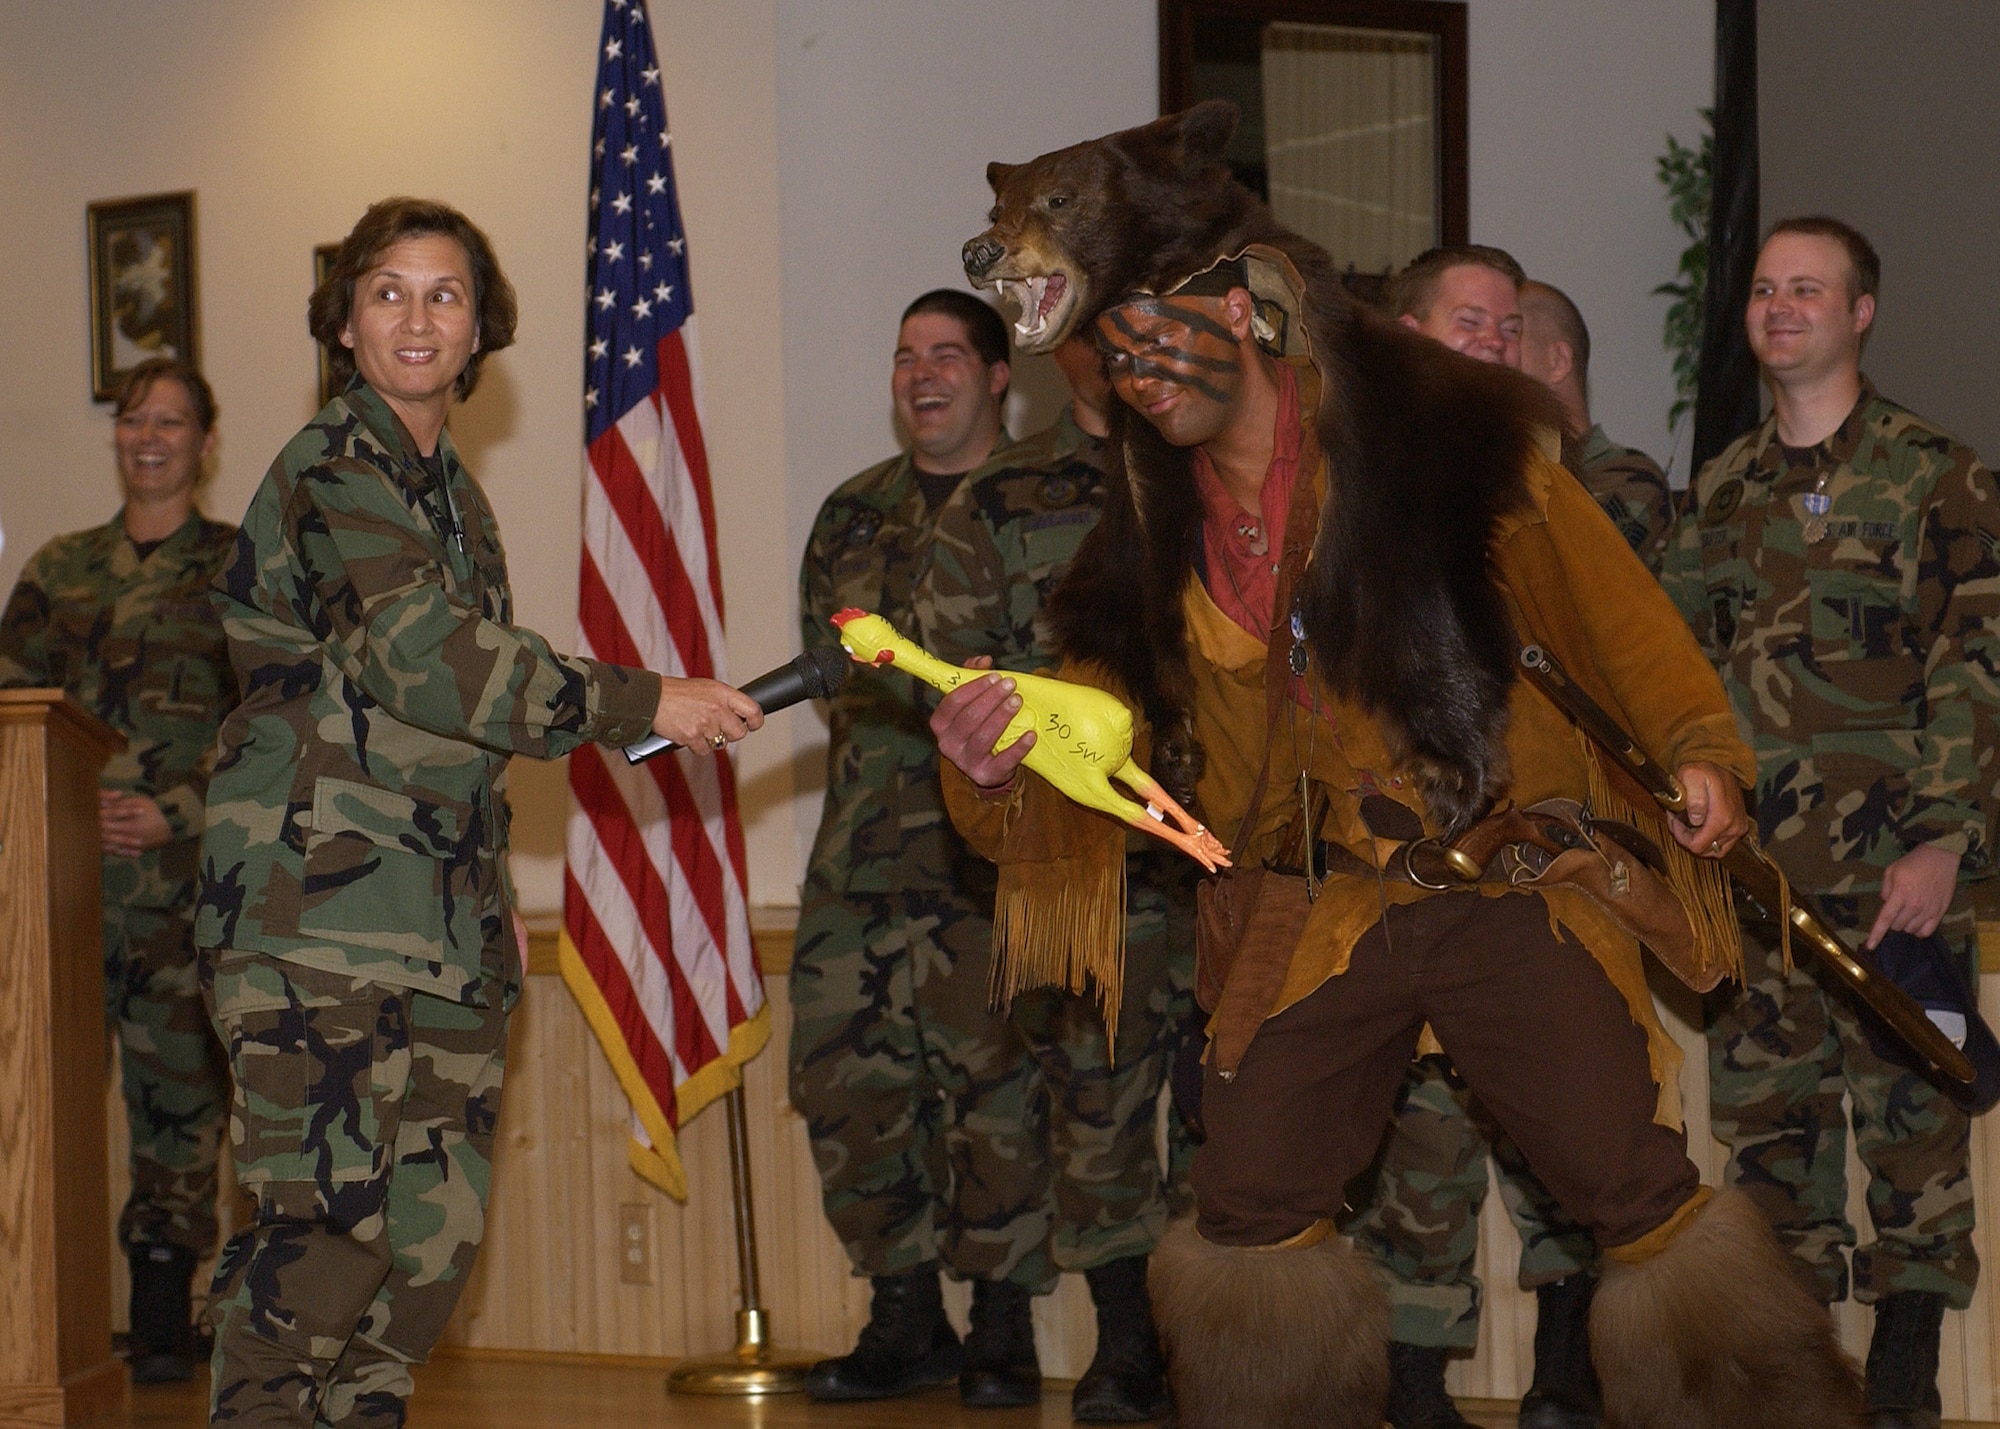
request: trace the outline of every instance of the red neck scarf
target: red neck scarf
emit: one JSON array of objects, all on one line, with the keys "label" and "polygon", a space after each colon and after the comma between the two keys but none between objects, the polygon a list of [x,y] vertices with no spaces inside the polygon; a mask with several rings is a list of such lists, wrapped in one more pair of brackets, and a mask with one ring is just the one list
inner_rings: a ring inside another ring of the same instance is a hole
[{"label": "red neck scarf", "polygon": [[1301,451],[1300,402],[1296,375],[1289,364],[1279,364],[1279,398],[1272,454],[1259,495],[1260,512],[1253,516],[1225,489],[1205,451],[1198,447],[1193,452],[1194,477],[1203,508],[1203,535],[1208,593],[1221,611],[1261,642],[1268,642],[1274,616],[1275,584]]}]

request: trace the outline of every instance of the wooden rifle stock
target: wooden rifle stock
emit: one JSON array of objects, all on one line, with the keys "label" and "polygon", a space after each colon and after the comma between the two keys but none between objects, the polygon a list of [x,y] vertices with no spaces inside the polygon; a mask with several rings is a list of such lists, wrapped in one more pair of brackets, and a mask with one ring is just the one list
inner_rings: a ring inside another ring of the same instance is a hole
[{"label": "wooden rifle stock", "polygon": [[[1759,846],[1753,830],[1720,859],[1723,867],[1743,890],[1773,918],[1788,925],[1796,943],[1802,944],[1829,974],[1869,1008],[1923,1066],[1948,1081],[1969,1087],[1975,1078],[1970,1061],[1903,990],[1885,976],[1866,951],[1848,949],[1810,899],[1789,889],[1779,869]],[[1572,682],[1552,655],[1532,643],[1521,650],[1520,663],[1529,680],[1576,724],[1620,769],[1663,807],[1675,813],[1685,813],[1685,792],[1674,774],[1657,764],[1593,698]]]}]

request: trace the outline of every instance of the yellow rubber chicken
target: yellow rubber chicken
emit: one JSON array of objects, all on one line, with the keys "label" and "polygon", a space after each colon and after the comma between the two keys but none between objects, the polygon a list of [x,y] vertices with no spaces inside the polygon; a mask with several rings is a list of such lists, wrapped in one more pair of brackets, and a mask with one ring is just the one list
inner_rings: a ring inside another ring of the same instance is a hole
[{"label": "yellow rubber chicken", "polygon": [[[1032,729],[1038,736],[1023,762],[1071,800],[1143,829],[1176,846],[1212,871],[1230,863],[1226,849],[1204,825],[1191,818],[1131,756],[1133,737],[1131,712],[1119,700],[1101,690],[1046,676],[1006,671],[1023,703],[995,745],[996,751]],[[898,633],[882,616],[849,607],[832,616],[843,647],[856,662],[877,667],[892,665],[946,693],[991,672],[945,664]],[[1114,778],[1146,801],[1137,804],[1111,786]]]}]

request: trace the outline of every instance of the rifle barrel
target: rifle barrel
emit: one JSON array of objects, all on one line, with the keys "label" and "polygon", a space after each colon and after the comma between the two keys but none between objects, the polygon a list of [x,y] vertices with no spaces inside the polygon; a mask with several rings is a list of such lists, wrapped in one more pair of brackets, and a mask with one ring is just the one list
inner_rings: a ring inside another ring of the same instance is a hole
[{"label": "rifle barrel", "polygon": [[1618,760],[1662,806],[1676,813],[1685,813],[1686,796],[1676,776],[1655,762],[1637,741],[1585,691],[1571,681],[1558,661],[1539,645],[1530,644],[1521,651],[1520,662],[1533,683],[1605,750]]}]

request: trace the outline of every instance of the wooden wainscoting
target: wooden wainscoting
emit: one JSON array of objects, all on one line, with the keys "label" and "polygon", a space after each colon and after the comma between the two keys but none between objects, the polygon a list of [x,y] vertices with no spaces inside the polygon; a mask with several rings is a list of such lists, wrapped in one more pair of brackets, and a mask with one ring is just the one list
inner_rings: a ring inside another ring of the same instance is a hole
[{"label": "wooden wainscoting", "polygon": [[[732,1344],[737,1292],[726,1130],[719,1106],[697,1117],[679,1139],[691,1193],[681,1206],[643,1182],[625,1162],[630,1115],[610,1068],[554,969],[553,932],[544,920],[531,946],[531,978],[515,1017],[487,1241],[446,1342],[467,1349],[672,1358],[723,1351]],[[747,1068],[746,1084],[762,1289],[777,1340],[785,1347],[838,1353],[849,1349],[867,1313],[867,1284],[855,1278],[820,1212],[818,1188],[802,1121],[784,1100],[784,1048],[791,1027],[787,982],[791,934],[783,910],[767,910],[755,919],[773,1020],[771,1046]],[[1485,1202],[1479,1265],[1488,1292],[1477,1354],[1449,1371],[1453,1392],[1474,1398],[1517,1399],[1531,1379],[1534,1300],[1513,1284],[1520,1244],[1496,1193]],[[1990,1272],[1969,1312],[1947,1316],[1940,1381],[1947,1419],[2000,1420],[2000,1319]],[[1069,1379],[1083,1371],[1094,1346],[1094,1324],[1083,1278],[1072,1275],[1036,1307],[1037,1342],[1046,1374]],[[1705,1051],[1690,999],[1664,987],[1669,1026],[1688,1053],[1682,1076],[1692,1152],[1709,1180],[1718,1175],[1723,1153],[1708,1134]],[[1992,1189],[2000,1186],[2000,1146],[1986,1120],[1973,1130],[1973,1168],[1981,1206],[1980,1250],[1988,1267],[2000,1267],[2000,1219]],[[114,1216],[125,1191],[123,1117],[114,1084],[111,1120]],[[643,1284],[624,1277],[624,1227],[635,1220],[650,1252]],[[1843,1339],[1857,1355],[1864,1354],[1872,1313],[1851,1302],[1838,1310]],[[2000,1026],[2000,972],[1982,978],[1981,1003],[1988,1020]],[[1866,1226],[1859,1171],[1850,1151],[1850,1217]],[[951,1286],[946,1299],[962,1328],[967,1292]],[[125,1292],[116,1290],[121,1328]]]},{"label": "wooden wainscoting", "polygon": [[[684,1206],[657,1192],[626,1164],[630,1113],[622,1092],[569,994],[555,973],[553,930],[537,926],[531,945],[531,976],[513,1027],[487,1243],[446,1341],[457,1346],[671,1357],[719,1352],[732,1345],[738,1292],[726,1126],[720,1105],[696,1117],[679,1138],[690,1193]],[[745,1071],[761,1287],[776,1339],[785,1347],[844,1354],[867,1318],[868,1293],[825,1222],[803,1121],[785,1101],[784,1050],[790,1031],[791,917],[760,912],[754,921],[773,1021],[770,1045]],[[1069,1276],[1057,1294],[1037,1303],[1037,1338],[1046,1372],[1059,1377],[1080,1374],[1094,1345],[1094,1323],[1082,1277]],[[650,1284],[620,1278],[626,1244],[620,1234],[635,1216],[650,1248]],[[967,1290],[951,1286],[946,1300],[962,1327]]]}]

